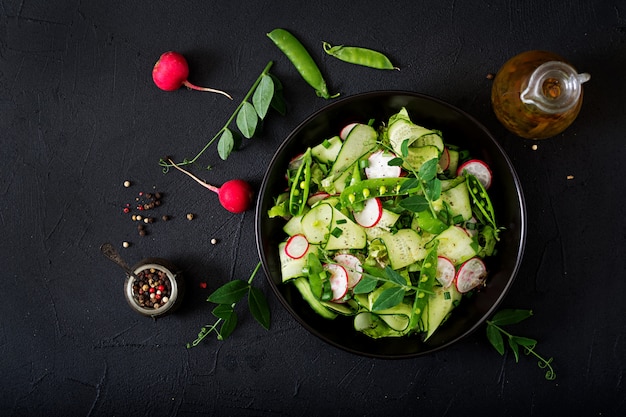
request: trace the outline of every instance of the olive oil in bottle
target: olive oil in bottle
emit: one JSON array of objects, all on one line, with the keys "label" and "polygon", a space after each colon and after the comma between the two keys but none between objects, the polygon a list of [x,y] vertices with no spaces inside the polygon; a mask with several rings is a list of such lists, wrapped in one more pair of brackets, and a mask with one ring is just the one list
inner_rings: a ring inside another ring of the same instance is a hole
[{"label": "olive oil in bottle", "polygon": [[583,95],[582,84],[590,79],[590,75],[586,73],[579,74],[571,65],[558,55],[545,51],[533,50],[516,55],[505,63],[495,76],[491,97],[493,109],[498,119],[508,130],[521,137],[531,139],[543,139],[555,136],[565,130],[576,118],[581,108]]}]

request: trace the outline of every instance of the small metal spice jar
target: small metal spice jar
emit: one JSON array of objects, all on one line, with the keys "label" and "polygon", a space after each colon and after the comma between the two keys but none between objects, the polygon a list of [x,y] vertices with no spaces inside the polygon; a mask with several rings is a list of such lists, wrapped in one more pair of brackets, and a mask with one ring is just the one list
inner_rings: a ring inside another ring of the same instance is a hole
[{"label": "small metal spice jar", "polygon": [[127,277],[125,284],[125,296],[128,303],[133,309],[144,316],[157,317],[167,314],[175,310],[181,304],[184,293],[184,281],[180,272],[174,265],[165,259],[155,258],[148,258],[141,261],[132,268],[133,275]]}]

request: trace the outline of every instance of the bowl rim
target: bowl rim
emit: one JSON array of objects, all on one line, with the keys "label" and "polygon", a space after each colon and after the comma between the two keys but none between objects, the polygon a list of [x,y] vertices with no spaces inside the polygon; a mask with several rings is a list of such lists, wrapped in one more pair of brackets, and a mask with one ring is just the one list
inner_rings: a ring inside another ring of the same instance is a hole
[{"label": "bowl rim", "polygon": [[[276,149],[268,165],[259,189],[255,209],[255,239],[258,253],[266,278],[273,292],[281,304],[297,322],[309,332],[324,342],[341,350],[364,357],[379,359],[409,359],[427,355],[444,349],[466,338],[477,330],[497,309],[505,298],[514,282],[521,267],[526,244],[527,232],[527,214],[524,194],[519,177],[511,160],[501,145],[487,128],[474,117],[456,106],[436,97],[426,94],[412,91],[387,89],[354,94],[336,99],[332,102],[314,111],[294,128],[289,133]],[[261,225],[265,215],[261,212],[265,193],[269,184],[269,178],[273,168],[283,151],[304,128],[323,113],[351,102],[381,96],[395,96],[395,95],[412,97],[434,102],[459,114],[477,127],[492,143],[502,158],[508,169],[512,178],[519,207],[519,245],[517,250],[515,263],[509,277],[495,301],[487,310],[478,321],[455,337],[440,345],[424,351],[404,354],[382,354],[363,351],[345,346],[325,336],[303,319],[285,299],[278,286],[271,278],[270,270],[267,264],[261,236]]]}]

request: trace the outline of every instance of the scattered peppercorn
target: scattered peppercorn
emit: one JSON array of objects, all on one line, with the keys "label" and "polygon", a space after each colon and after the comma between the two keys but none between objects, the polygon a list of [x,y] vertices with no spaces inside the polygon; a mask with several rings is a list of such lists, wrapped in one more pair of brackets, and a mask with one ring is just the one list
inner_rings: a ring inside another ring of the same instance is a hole
[{"label": "scattered peppercorn", "polygon": [[494,79],[495,77],[496,76],[492,73],[488,73],[486,76],[487,79],[490,80]]},{"label": "scattered peppercorn", "polygon": [[[157,218],[147,215],[149,211],[161,206],[162,202],[163,193],[159,192],[149,192],[139,191],[136,195],[133,203],[126,203],[123,207],[123,212],[127,214],[131,214],[132,221],[142,222],[147,225],[155,222]],[[148,230],[141,224],[138,228],[138,232],[140,236],[144,236],[148,234]],[[124,181],[124,187],[130,187],[131,185],[130,181]],[[169,220],[170,216],[162,216],[163,220]],[[145,214],[143,215],[136,213],[131,213],[136,210]]]},{"label": "scattered peppercorn", "polygon": [[215,245],[217,242],[218,241],[214,238],[212,238],[210,242],[211,244]]},{"label": "scattered peppercorn", "polygon": [[189,212],[186,216],[187,219],[189,220],[193,220],[194,216],[194,214],[190,213]]},{"label": "scattered peppercorn", "polygon": [[170,220],[170,216],[166,215],[163,215],[162,218],[163,221],[167,221]]},{"label": "scattered peppercorn", "polygon": [[126,241],[125,240],[122,244],[122,245],[124,248],[128,248],[130,245],[130,243]]}]

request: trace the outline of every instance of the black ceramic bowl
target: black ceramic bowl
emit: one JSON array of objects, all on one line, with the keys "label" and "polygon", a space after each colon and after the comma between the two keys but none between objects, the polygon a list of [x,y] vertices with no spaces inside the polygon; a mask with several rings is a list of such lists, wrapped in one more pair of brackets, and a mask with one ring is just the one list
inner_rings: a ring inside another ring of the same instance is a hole
[{"label": "black ceramic bowl", "polygon": [[[526,215],[523,195],[518,178],[509,159],[493,136],[477,121],[461,110],[438,99],[416,93],[399,91],[378,91],[351,96],[337,100],[312,115],[298,126],[279,147],[269,165],[260,189],[256,209],[256,238],[260,258],[271,287],[282,304],[297,321],[309,331],[331,345],[356,354],[380,358],[409,358],[433,352],[455,343],[475,330],[494,312],[510,288],[521,263],[526,236]],[[290,159],[324,140],[337,134],[344,125],[356,121],[366,123],[373,118],[377,126],[402,108],[406,107],[413,122],[428,128],[441,130],[445,141],[468,149],[472,156],[487,161],[493,172],[493,182],[489,190],[494,207],[498,224],[505,227],[497,255],[488,259],[489,276],[485,288],[462,301],[445,323],[424,343],[418,335],[399,338],[372,339],[354,330],[353,318],[340,316],[333,320],[324,319],[314,312],[302,298],[294,285],[281,283],[281,277],[278,244],[286,238],[282,228],[285,222],[279,218],[270,219],[266,214],[274,202],[273,198],[285,190],[286,184],[284,176]]]}]

